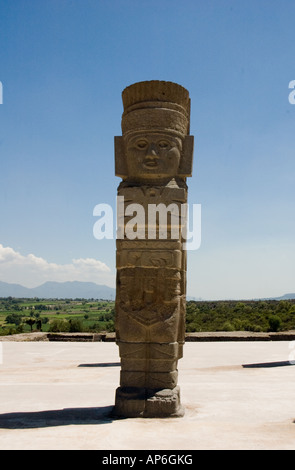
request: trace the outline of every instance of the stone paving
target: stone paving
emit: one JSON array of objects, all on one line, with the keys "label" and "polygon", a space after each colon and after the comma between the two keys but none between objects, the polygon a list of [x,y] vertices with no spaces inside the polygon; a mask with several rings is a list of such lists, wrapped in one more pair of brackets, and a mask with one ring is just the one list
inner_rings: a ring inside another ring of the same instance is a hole
[{"label": "stone paving", "polygon": [[286,450],[295,448],[295,392],[294,343],[290,341],[204,342],[189,342],[184,345],[184,358],[179,361],[179,383],[182,402],[185,408],[185,415],[181,418],[140,418],[114,419],[111,414],[113,408],[120,370],[118,348],[114,342],[16,342],[8,341],[0,343],[0,450],[25,449],[64,449],[139,450],[258,449],[275,449]]}]

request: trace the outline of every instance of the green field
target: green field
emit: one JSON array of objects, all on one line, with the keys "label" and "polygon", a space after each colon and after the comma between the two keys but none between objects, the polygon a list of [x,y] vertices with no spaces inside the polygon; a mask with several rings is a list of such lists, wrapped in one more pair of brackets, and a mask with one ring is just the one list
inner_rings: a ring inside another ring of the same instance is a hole
[{"label": "green field", "polygon": [[115,318],[114,301],[96,300],[87,300],[81,299],[75,300],[19,299],[15,299],[10,297],[0,299],[0,335],[4,335],[18,333],[34,331],[51,332],[99,332],[104,331],[109,332],[114,331],[114,322]]},{"label": "green field", "polygon": [[[115,323],[115,301],[77,299],[73,300],[17,299],[9,297],[0,299],[0,335],[4,335],[34,331],[51,332],[113,332]],[[240,331],[262,332],[295,330],[295,300],[270,300],[266,301],[187,301],[186,316],[186,332]]]}]

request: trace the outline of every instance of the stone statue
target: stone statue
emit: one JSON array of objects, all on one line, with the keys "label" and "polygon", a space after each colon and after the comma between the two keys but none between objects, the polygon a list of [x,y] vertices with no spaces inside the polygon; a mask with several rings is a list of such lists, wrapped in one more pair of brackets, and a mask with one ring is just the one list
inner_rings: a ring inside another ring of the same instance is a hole
[{"label": "stone statue", "polygon": [[[117,240],[116,338],[121,360],[120,386],[117,390],[114,413],[118,416],[131,417],[166,417],[183,415],[183,408],[180,402],[177,363],[181,357],[185,336],[186,252],[182,247],[186,220],[184,208],[187,202],[187,191],[186,178],[192,174],[193,136],[189,135],[190,115],[190,100],[188,91],[178,84],[162,81],[147,81],[133,84],[125,89],[122,94],[124,110],[122,117],[122,136],[115,138],[115,160],[116,176],[123,178],[117,190],[124,203],[124,213],[117,225],[121,235]],[[141,217],[133,218],[138,206],[142,207]],[[127,232],[130,223],[134,230]]]}]

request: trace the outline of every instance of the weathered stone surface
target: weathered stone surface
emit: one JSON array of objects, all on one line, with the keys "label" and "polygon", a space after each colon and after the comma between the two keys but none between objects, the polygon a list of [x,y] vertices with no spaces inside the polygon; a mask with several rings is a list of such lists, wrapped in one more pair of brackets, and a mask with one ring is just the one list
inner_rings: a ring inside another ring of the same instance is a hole
[{"label": "weathered stone surface", "polygon": [[180,390],[178,386],[173,389],[164,389],[158,390],[135,387],[133,388],[118,388],[116,392],[116,400],[115,415],[119,417],[140,417],[144,418],[165,417],[182,417],[185,413],[180,401]]},{"label": "weathered stone surface", "polygon": [[189,135],[190,103],[188,91],[173,82],[151,81],[137,83],[126,88],[122,94],[124,109],[122,117],[122,136],[115,137],[115,174],[123,179],[117,190],[122,212],[118,217],[117,252],[116,335],[121,359],[120,386],[117,390],[116,397],[115,414],[128,417],[181,416],[183,412],[179,396],[177,362],[181,358],[185,332],[186,253],[183,247],[183,238],[186,227],[186,214],[183,208],[187,202],[187,192],[186,177],[192,174],[193,136]]}]

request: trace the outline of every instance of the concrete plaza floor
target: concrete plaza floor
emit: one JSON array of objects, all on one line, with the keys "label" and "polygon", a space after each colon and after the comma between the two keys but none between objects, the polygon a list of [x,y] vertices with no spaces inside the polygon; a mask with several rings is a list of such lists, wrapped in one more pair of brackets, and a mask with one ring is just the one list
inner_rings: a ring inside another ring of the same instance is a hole
[{"label": "concrete plaza floor", "polygon": [[113,419],[110,415],[113,405],[120,372],[118,349],[114,342],[0,342],[0,450],[22,449],[133,450],[207,450],[278,449],[282,450],[295,449],[295,369],[293,362],[294,342],[283,341],[215,342],[187,342],[184,348],[184,358],[179,361],[179,381],[182,403],[186,410],[184,418],[156,419]]}]

